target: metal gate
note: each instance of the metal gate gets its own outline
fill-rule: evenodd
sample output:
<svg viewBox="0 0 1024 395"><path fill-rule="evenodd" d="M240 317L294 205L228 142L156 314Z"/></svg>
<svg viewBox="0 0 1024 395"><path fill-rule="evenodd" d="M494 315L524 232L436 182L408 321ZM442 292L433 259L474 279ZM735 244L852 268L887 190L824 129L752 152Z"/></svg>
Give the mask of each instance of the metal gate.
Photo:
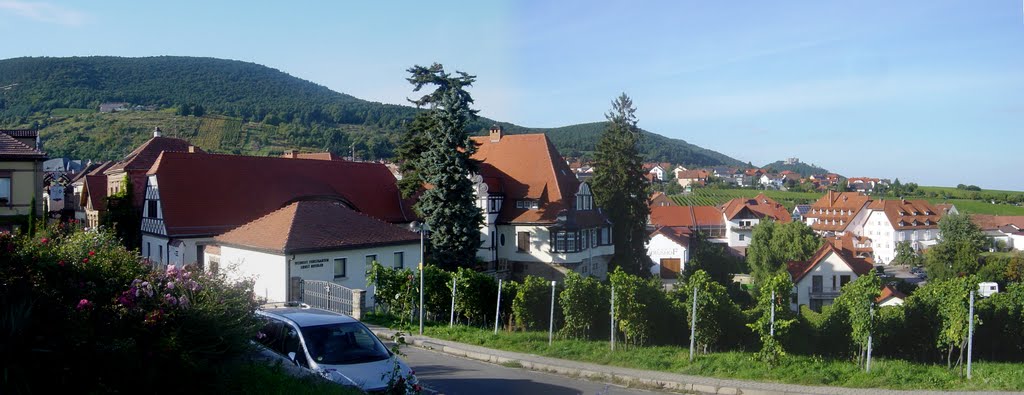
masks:
<svg viewBox="0 0 1024 395"><path fill-rule="evenodd" d="M353 290L335 283L329 281L315 280L305 280L301 284L303 290L302 295L303 302L313 307L349 315L353 315Z"/></svg>

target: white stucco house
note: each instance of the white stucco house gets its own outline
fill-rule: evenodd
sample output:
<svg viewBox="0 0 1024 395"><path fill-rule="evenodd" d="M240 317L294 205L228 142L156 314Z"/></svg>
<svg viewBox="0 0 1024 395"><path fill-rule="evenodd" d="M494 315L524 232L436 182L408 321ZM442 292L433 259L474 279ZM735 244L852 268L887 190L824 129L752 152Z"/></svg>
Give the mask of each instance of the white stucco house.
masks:
<svg viewBox="0 0 1024 395"><path fill-rule="evenodd" d="M876 304L880 307L893 306L898 306L902 305L907 297L908 296L888 285L884 285L879 296L876 300Z"/></svg>
<svg viewBox="0 0 1024 395"><path fill-rule="evenodd" d="M791 307L794 311L798 311L800 305L808 305L812 310L820 312L823 306L830 305L839 294L842 286L854 280L860 276L868 274L873 268L872 264L863 259L854 257L852 253L844 249L836 248L831 242L825 242L810 260L788 262L787 268L794 284L794 293L791 299Z"/></svg>
<svg viewBox="0 0 1024 395"><path fill-rule="evenodd" d="M481 161L478 175L474 178L478 206L484 213L485 221L481 229L481 243L477 256L499 275L519 279L529 275L558 280L570 271L603 279L607 276L608 265L614 252L610 222L597 206L587 183L579 181L545 134L504 135L499 126L491 129L489 135L471 138L479 145L472 158Z"/></svg>
<svg viewBox="0 0 1024 395"><path fill-rule="evenodd" d="M366 281L366 272L373 261L388 267L402 268L408 266L415 268L419 259L420 238L418 234L402 226L387 223L354 211L346 203L335 200L298 201L216 237L205 247L204 266L213 270L227 270L227 274L235 278L253 278L255 295L271 302L297 300L297 285L299 280L315 280L330 281L352 289L363 289L371 296L374 288ZM373 298L367 298L367 306L372 306Z"/></svg>
<svg viewBox="0 0 1024 395"><path fill-rule="evenodd" d="M897 244L901 242L909 242L914 249L920 251L928 248L937 243L940 236L938 223L942 215L941 211L925 200L877 200L869 203L864 212L863 221L854 222L851 229L853 234L871 239L874 261L881 264L888 264L895 258Z"/></svg>
<svg viewBox="0 0 1024 395"><path fill-rule="evenodd" d="M674 279L685 270L685 266L689 259L691 234L689 229L684 227L661 227L650 234L650 239L647 246L647 254L654 264L651 269L652 275L665 279Z"/></svg>
<svg viewBox="0 0 1024 395"><path fill-rule="evenodd" d="M141 253L158 267L169 264L183 265L204 263L205 244L212 244L214 237L250 222L299 200L321 199L342 202L358 212L388 223L405 224L415 219L409 204L401 198L394 178L384 164L328 160L230 155L163 151L147 173L143 208Z"/></svg>

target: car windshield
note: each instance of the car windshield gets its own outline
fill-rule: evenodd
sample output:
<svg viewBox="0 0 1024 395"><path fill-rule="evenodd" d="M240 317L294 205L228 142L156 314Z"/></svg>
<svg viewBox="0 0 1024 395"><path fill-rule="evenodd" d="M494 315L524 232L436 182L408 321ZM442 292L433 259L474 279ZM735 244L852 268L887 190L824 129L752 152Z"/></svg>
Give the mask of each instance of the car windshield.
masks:
<svg viewBox="0 0 1024 395"><path fill-rule="evenodd" d="M310 357L318 364L353 364L371 362L387 359L390 355L386 349L366 327L358 323L342 323L308 327L301 328Z"/></svg>

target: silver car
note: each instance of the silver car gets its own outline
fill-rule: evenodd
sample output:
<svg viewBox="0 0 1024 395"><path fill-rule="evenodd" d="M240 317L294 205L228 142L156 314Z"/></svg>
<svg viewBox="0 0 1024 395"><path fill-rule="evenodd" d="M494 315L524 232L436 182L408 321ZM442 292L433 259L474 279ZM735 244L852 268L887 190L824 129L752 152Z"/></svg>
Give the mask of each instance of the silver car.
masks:
<svg viewBox="0 0 1024 395"><path fill-rule="evenodd" d="M383 344L365 325L349 316L302 305L291 305L287 307L260 308L256 313L265 319L265 326L258 332L256 342L301 367L342 385L354 386L368 392L384 392L390 384L418 388L418 382L412 370Z"/></svg>

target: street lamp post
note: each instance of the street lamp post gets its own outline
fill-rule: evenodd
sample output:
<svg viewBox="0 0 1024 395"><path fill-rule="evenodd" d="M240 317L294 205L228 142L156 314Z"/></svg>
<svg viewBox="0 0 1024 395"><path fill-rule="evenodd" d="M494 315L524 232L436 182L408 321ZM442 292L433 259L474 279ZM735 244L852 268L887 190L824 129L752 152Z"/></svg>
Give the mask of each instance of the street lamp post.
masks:
<svg viewBox="0 0 1024 395"><path fill-rule="evenodd" d="M419 334L423 336L424 323L423 325L424 309L424 270L425 266L424 257L424 233L428 228L426 223L421 223L417 221L413 221L410 225L410 229L417 231L420 235L420 246L419 275L420 279L419 294Z"/></svg>

